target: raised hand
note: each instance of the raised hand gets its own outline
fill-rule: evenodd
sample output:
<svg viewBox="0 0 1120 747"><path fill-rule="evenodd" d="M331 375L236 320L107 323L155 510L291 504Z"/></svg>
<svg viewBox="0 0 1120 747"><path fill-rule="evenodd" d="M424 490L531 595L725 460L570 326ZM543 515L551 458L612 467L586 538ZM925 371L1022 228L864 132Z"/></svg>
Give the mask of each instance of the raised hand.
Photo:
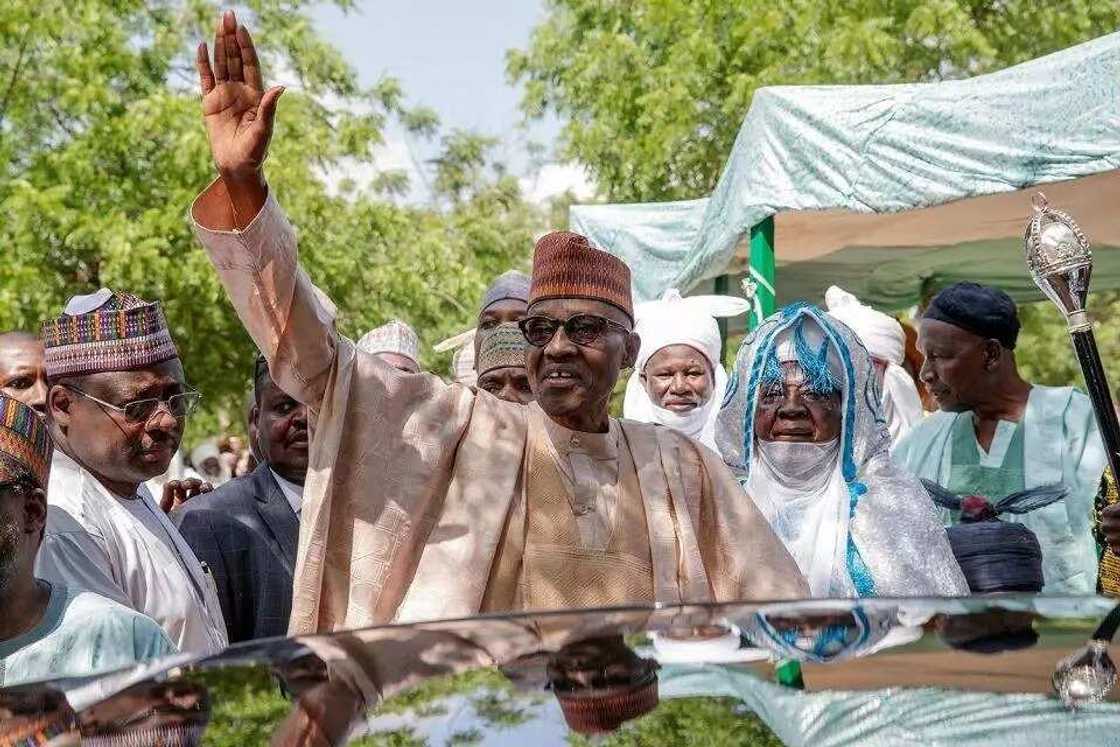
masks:
<svg viewBox="0 0 1120 747"><path fill-rule="evenodd" d="M215 35L213 67L205 41L199 45L196 64L199 74L202 97L202 109L212 154L220 174L227 183L251 182L263 183L262 168L268 151L278 99L285 89L279 86L264 90L259 59L248 30L238 24L234 13L228 10L219 21Z"/></svg>

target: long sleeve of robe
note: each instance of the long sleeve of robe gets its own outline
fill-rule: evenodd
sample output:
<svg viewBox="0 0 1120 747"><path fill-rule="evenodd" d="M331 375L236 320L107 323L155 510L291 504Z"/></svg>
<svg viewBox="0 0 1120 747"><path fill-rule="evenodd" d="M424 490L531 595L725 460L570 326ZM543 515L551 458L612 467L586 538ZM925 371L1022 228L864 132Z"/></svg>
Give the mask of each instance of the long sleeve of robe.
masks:
<svg viewBox="0 0 1120 747"><path fill-rule="evenodd" d="M470 615L479 612L513 507L524 497L524 462L528 432L527 409L426 374L405 374L362 352L334 330L334 307L298 264L296 235L271 193L257 217L243 230L234 230L224 186L219 179L198 198L191 211L196 233L207 251L238 314L268 362L277 385L311 409L316 433L310 451L293 594L291 634L349 629L387 622ZM807 587L790 555L717 457L685 438L652 426L624 423L635 456L654 557L653 586L657 601L674 602L740 599L788 599L807 596Z"/></svg>

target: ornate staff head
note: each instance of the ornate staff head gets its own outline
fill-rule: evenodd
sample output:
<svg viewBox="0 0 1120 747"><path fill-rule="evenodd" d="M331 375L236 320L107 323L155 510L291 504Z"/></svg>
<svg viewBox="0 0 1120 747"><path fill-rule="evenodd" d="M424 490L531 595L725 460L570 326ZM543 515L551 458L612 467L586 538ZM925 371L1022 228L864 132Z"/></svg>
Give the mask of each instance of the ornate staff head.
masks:
<svg viewBox="0 0 1120 747"><path fill-rule="evenodd" d="M1117 670L1108 653L1108 641L1091 640L1086 647L1066 657L1059 662L1052 677L1053 686L1066 708L1075 709L1088 704L1102 702L1114 688L1117 678Z"/></svg>
<svg viewBox="0 0 1120 747"><path fill-rule="evenodd" d="M1092 256L1089 241L1069 214L1050 207L1044 195L1038 192L1032 201L1032 215L1024 235L1024 245L1027 264L1035 284L1056 304L1066 318L1070 331L1080 331L1092 327L1085 311L1092 267Z"/></svg>
<svg viewBox="0 0 1120 747"><path fill-rule="evenodd" d="M1120 605L1116 605L1100 624L1086 645L1059 661L1052 677L1053 687L1067 708L1075 709L1087 704L1103 702L1107 697L1117 682L1117 670L1108 652L1109 646L1120 626Z"/></svg>

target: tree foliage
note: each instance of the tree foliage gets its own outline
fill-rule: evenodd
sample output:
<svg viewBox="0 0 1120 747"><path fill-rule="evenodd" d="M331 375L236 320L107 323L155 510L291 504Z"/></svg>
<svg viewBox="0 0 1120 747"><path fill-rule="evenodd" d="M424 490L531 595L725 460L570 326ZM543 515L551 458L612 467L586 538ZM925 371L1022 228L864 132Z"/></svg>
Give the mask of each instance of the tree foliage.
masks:
<svg viewBox="0 0 1120 747"><path fill-rule="evenodd" d="M529 118L553 111L564 120L559 155L583 164L608 200L626 202L699 198L713 189L757 87L784 84L898 83L966 77L1022 62L1116 30L1120 23L1120 4L1078 0L813 0L550 0L548 18L534 30L527 49L507 53L509 78L525 85L521 108ZM1026 375L1041 384L1080 384L1080 373L1061 319L1050 304L1026 305L1019 359ZM1093 302L1105 364L1120 352L1120 302L1113 297Z"/></svg>
<svg viewBox="0 0 1120 747"><path fill-rule="evenodd" d="M192 383L204 393L205 412L194 424L195 433L214 429L220 416L236 423L254 351L188 226L187 207L214 175L200 117L192 52L197 41L211 38L219 4L208 0L8 0L0 6L0 238L5 260L0 266L0 328L36 329L40 321L59 312L67 296L110 285L162 300ZM339 53L316 34L306 12L314 4L306 0L251 0L242 21L251 27L264 56L266 79L291 84L281 104L268 172L271 184L302 235L301 256L315 282L330 294L340 309L340 330L353 337L395 316L414 324L427 344L470 326L470 312L487 279L527 258L538 217L522 200L515 181L501 177L489 161L491 143L460 132L448 137L436 185L440 206L400 206L384 199L406 190L401 173L379 173L366 184L351 176L370 163L391 119L419 136L436 136L439 122L430 108L407 108L405 93L393 78L364 87ZM353 0L336 0L336 5L350 9Z"/></svg>
<svg viewBox="0 0 1120 747"><path fill-rule="evenodd" d="M877 83L927 81L978 74L1035 57L1116 29L1120 21L1120 5L1088 0L802 0L551 0L548 18L534 30L527 50L509 52L506 65L511 79L525 84L522 108L532 118L554 110L564 121L560 155L584 165L609 200L632 202L702 197L712 189L757 87L782 84Z"/></svg>

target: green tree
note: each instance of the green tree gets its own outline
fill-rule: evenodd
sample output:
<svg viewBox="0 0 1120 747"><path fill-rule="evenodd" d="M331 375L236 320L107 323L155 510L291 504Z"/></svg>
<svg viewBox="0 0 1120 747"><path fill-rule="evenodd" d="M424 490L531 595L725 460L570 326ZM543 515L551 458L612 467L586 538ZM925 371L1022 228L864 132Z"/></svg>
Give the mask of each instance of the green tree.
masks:
<svg viewBox="0 0 1120 747"><path fill-rule="evenodd" d="M508 52L507 67L511 80L525 84L522 109L531 118L552 110L565 120L559 155L584 165L609 200L633 202L695 198L707 194L713 187L757 87L781 84L882 83L936 80L986 72L1051 52L1116 29L1120 21L1120 4L1084 0L824 0L550 0L548 18L534 30L527 49Z"/></svg>
<svg viewBox="0 0 1120 747"><path fill-rule="evenodd" d="M1084 390L1084 383L1079 363L1072 346L1065 322L1057 308L1049 300L1020 306L1022 329L1016 351L1021 372L1029 381L1049 385L1076 385ZM1114 401L1119 390L1115 389L1120 383L1120 292L1092 294L1089 304L1090 315L1094 322L1094 331L1104 366L1112 384Z"/></svg>
<svg viewBox="0 0 1120 747"><path fill-rule="evenodd" d="M0 238L5 260L0 266L0 328L37 329L39 322L59 312L67 296L110 285L162 300L191 382L205 394L203 412L191 422L193 435L213 432L222 420L238 424L254 350L191 233L186 215L193 197L215 176L200 118L193 45L211 36L219 4L210 0L8 0L0 6ZM267 79L290 86L281 101L268 178L304 238L300 256L313 278L338 304L340 330L353 337L394 316L411 322L427 344L470 326L472 306L490 276L525 262L538 216L523 202L515 184L493 169L488 151L464 152L465 133L448 138L440 167L468 179L443 206L398 206L382 199L407 188L398 172L376 174L368 185L345 176L370 163L391 119L420 136L435 136L439 124L429 108L408 108L400 84L389 78L364 87L339 53L316 34L307 15L310 0L250 0L244 22L255 30ZM353 0L336 0L335 5L351 10Z"/></svg>

